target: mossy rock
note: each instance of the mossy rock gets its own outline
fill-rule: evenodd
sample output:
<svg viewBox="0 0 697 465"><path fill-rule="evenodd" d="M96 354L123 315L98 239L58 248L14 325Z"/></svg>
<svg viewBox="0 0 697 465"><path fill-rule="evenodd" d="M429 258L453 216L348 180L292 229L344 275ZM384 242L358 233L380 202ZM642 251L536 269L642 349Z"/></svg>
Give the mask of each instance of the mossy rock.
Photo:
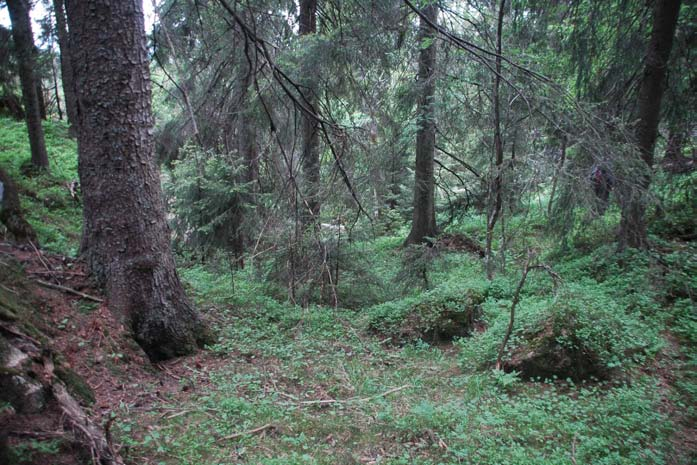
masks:
<svg viewBox="0 0 697 465"><path fill-rule="evenodd" d="M566 330L556 331L554 326L551 322L538 332L524 334L516 348L512 352L509 359L504 363L504 371L517 371L524 379L570 379L576 382L593 379L602 380L609 378L611 371L594 351L585 345L573 335L564 334Z"/></svg>
<svg viewBox="0 0 697 465"><path fill-rule="evenodd" d="M64 382L70 393L83 401L88 405L92 405L95 401L95 394L89 385L83 380L81 376L71 369L63 366L56 366L55 373L60 380Z"/></svg>
<svg viewBox="0 0 697 465"><path fill-rule="evenodd" d="M0 319L7 321L15 321L25 317L31 303L27 300L28 290L28 284L24 275L20 264L12 259L3 259L0 263L0 304Z"/></svg>
<svg viewBox="0 0 697 465"><path fill-rule="evenodd" d="M0 401L11 404L18 413L38 413L42 411L46 405L47 399L46 392L43 386L37 381L27 375L22 371L4 367L0 371Z"/></svg>
<svg viewBox="0 0 697 465"><path fill-rule="evenodd" d="M417 297L406 298L375 306L368 310L370 314L369 328L377 333L392 338L393 342L403 343L411 341L422 340L429 342L445 342L450 341L454 338L468 336L471 332L480 310L480 306L484 299L483 293L473 290L463 291L439 288L426 292Z"/></svg>
<svg viewBox="0 0 697 465"><path fill-rule="evenodd" d="M35 326L37 302L32 298L32 285L25 276L21 264L12 258L4 258L0 263L0 321L10 322L24 333L38 340L43 343L46 339L45 335Z"/></svg>

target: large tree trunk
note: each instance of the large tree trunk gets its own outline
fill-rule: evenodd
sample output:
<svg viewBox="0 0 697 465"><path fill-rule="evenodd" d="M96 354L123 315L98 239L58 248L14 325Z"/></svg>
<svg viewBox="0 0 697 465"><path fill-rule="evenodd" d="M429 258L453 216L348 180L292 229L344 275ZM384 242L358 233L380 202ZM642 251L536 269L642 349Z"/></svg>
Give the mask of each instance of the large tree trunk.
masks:
<svg viewBox="0 0 697 465"><path fill-rule="evenodd" d="M619 238L620 250L626 247L637 248L648 248L647 226L645 217L647 202L647 192L650 185L656 139L664 87L664 79L669 59L680 8L681 0L657 0L655 6L652 32L646 55L644 72L638 95L638 121L635 131L635 135L639 153L644 165L636 186L624 186L622 196L622 211Z"/></svg>
<svg viewBox="0 0 697 465"><path fill-rule="evenodd" d="M35 74L34 47L30 16L30 5L28 0L6 0L12 24L12 32L19 68L19 72L24 106L31 150L31 162L34 167L40 169L48 169L49 165L41 119L41 110L39 96L37 89L39 88Z"/></svg>
<svg viewBox="0 0 697 465"><path fill-rule="evenodd" d="M419 58L418 81L419 94L418 109L418 130L416 138L416 153L413 216L411 230L405 242L406 245L422 243L429 237L434 237L437 233L435 214L434 156L436 139L435 100L436 78L436 59L437 49L435 41L436 32L422 16L420 20L419 38L417 42L421 47ZM422 9L424 16L432 23L436 23L438 16L438 8L436 4L432 3Z"/></svg>
<svg viewBox="0 0 697 465"><path fill-rule="evenodd" d="M73 70L71 60L70 43L67 28L64 6L64 0L53 0L54 9L56 20L56 29L60 51L60 57L62 84L65 100L65 104L71 135L77 135L76 125L77 123L77 101L75 93Z"/></svg>
<svg viewBox="0 0 697 465"><path fill-rule="evenodd" d="M496 64L496 72L494 78L494 84L492 93L494 122L494 151L495 163L489 188L489 209L487 219L485 260L487 277L489 279L493 279L494 269L494 261L492 255L492 247L494 230L502 209L502 189L503 151L503 143L501 131L500 112L500 94L502 39L502 34L505 0L500 1L497 27Z"/></svg>
<svg viewBox="0 0 697 465"><path fill-rule="evenodd" d="M177 274L169 240L170 231L166 221L158 168L155 163L152 131L151 94L142 5L141 0L68 0L66 4L79 117L78 132L79 172L84 203L83 253L96 277L105 283L110 308L130 326L137 341L153 361L161 360L193 352L205 335L205 328L199 315L187 299Z"/></svg>
<svg viewBox="0 0 697 465"><path fill-rule="evenodd" d="M301 161L304 178L304 187L302 191L302 210L303 225L318 221L321 205L319 196L320 186L319 125L315 118L308 115L302 114L302 156ZM300 36L316 34L316 22L317 0L300 0L299 31ZM313 70L308 68L304 73L304 84L307 89L303 94L306 106L314 108L316 102L316 94L317 84L313 74Z"/></svg>
<svg viewBox="0 0 697 465"><path fill-rule="evenodd" d="M19 196L16 186L13 181L5 171L0 166L0 221L15 238L17 241L36 240L36 235L30 224L24 219L21 208Z"/></svg>

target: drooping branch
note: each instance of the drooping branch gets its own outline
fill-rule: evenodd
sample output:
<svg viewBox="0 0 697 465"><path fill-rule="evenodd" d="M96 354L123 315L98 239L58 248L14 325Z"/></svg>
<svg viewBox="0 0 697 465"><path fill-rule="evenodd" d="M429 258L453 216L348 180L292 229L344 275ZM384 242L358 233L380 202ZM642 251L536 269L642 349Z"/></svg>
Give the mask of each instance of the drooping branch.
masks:
<svg viewBox="0 0 697 465"><path fill-rule="evenodd" d="M335 122L324 117L312 102L308 100L300 85L291 79L275 62L268 48L269 42L259 37L253 29L249 27L236 11L229 4L226 0L218 0L219 4L230 16L248 41L252 43L257 52L264 60L271 71L272 78L280 86L284 93L291 101L294 107L298 109L307 117L316 121L335 161L336 166L342 178L358 208L359 212L364 214L368 218L372 218L362 205L339 156L332 143L329 131L332 130L342 132L343 128Z"/></svg>

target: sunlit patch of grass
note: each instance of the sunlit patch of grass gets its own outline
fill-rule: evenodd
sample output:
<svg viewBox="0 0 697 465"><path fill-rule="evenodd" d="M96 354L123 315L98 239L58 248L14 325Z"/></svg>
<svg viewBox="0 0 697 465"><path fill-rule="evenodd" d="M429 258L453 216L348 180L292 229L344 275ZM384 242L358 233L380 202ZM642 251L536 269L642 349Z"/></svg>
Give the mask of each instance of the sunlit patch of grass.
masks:
<svg viewBox="0 0 697 465"><path fill-rule="evenodd" d="M55 252L71 255L76 254L79 244L82 221L82 208L79 202L71 198L69 190L69 183L77 179L77 146L75 141L69 137L66 123L47 121L43 123L51 173L28 176L22 175L22 168L30 162L30 148L25 123L5 118L0 118L0 164L19 186L21 203L27 219L37 232L39 242L43 248Z"/></svg>

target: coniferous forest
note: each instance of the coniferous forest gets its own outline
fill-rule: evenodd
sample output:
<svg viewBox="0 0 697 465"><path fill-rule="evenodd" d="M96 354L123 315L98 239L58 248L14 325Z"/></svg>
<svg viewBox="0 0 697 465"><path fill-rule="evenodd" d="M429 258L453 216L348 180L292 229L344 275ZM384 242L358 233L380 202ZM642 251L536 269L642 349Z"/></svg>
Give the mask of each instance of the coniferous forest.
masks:
<svg viewBox="0 0 697 465"><path fill-rule="evenodd" d="M189 465L449 465L693 465L697 459L697 3L678 0L0 0L0 464Z"/></svg>

